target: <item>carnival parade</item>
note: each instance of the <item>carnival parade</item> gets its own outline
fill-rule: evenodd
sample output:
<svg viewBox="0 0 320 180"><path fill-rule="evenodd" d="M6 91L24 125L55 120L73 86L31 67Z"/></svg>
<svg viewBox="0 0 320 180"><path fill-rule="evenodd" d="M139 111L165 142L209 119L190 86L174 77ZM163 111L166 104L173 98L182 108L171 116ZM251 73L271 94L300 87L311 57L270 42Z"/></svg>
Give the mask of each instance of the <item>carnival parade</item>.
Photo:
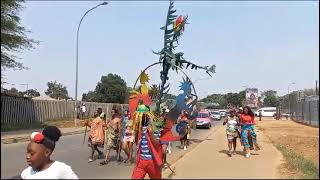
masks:
<svg viewBox="0 0 320 180"><path fill-rule="evenodd" d="M302 30L293 25L298 22L300 17L292 21L286 20L292 10L283 9L275 19L269 12L277 13L278 5L271 6L267 5L259 6L249 4L235 5L230 2L208 2L208 6L194 2L175 2L171 0L152 5L142 1L129 5L123 2L115 2L114 8L107 12L102 11L102 7L109 7L114 2L101 2L84 13L76 29L76 69L75 98L70 97L66 87L55 80L47 83L48 87L43 96L35 89L30 89L28 83L2 83L1 96L1 166L1 179L172 179L203 178L207 179L224 178L234 179L245 178L311 178L319 179L319 156L318 79L315 89L293 90L298 83L291 82L282 95L269 88L282 83L295 73L280 71L275 55L280 53L282 58L291 60L300 55L294 52L287 53L281 48L289 46L298 50L299 42L291 42L299 33L290 34L289 29ZM1 60L2 70L30 70L16 59L16 53L23 49L30 49L42 42L27 38L27 31L21 24L18 12L22 9L23 0L1 1L2 46ZM80 24L85 25L84 17L95 10L99 14L120 13L107 20L112 24L103 35L92 33L79 41L79 33L87 34L87 29L80 30ZM61 58L64 64L60 64L59 54L63 54L66 48L68 32L67 30L60 35L66 44L60 42L55 48L59 49L59 53L51 53L46 58L58 59L55 64L47 63L52 69L43 65L34 71L54 71L57 78L61 77L69 85L70 76L62 73L69 62L65 58ZM60 20L50 21L50 28L58 30L69 17L59 13ZM92 86L92 81L105 71L109 72L106 76L102 75L94 90L83 89L81 83ZM82 52L87 60L85 70L78 67L78 60ZM99 32L106 22L92 18ZM281 44L283 36L287 36L285 45L266 48L269 44ZM31 2L30 9L50 6ZM144 52L146 44L160 49ZM284 22L294 27L281 31ZM19 91L15 86L26 86L27 91ZM162 7L169 8L161 13L153 11ZM164 24L159 23L160 31L154 28L160 18ZM67 5L63 2L64 6L56 4L51 7L61 6L61 13ZM32 19L27 10L25 23ZM37 79L46 78L40 73L35 73ZM79 102L78 87L80 81L79 91L84 92ZM201 10L211 12L210 17L203 14ZM81 51L81 47L89 44L90 48ZM105 39L104 34L111 36L109 42ZM152 38L156 33L161 39ZM99 40L106 44L95 44ZM291 53L296 54L289 57L284 56ZM199 60L188 60L199 56ZM263 73L268 69L274 73ZM206 80L210 83L197 83ZM224 11L230 14L222 16ZM251 14L260 14L256 18ZM269 43L270 39L278 43ZM125 29L125 24L132 28ZM1 73L2 81L6 79ZM49 28L44 25L38 28ZM219 28L224 29L216 34ZM54 37L50 42L57 41ZM53 31L50 36L55 37ZM278 37L282 33L287 35ZM110 30L116 31L113 35ZM42 52L50 50L38 50Z"/></svg>

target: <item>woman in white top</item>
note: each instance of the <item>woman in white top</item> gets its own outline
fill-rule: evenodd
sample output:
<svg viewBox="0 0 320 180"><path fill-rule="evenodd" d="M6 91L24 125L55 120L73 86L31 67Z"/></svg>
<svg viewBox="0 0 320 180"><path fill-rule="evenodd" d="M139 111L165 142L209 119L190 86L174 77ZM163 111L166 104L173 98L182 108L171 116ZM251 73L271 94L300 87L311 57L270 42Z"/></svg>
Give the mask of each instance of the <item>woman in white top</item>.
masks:
<svg viewBox="0 0 320 180"><path fill-rule="evenodd" d="M237 141L236 143L236 139L238 136L238 127L239 123L235 115L235 110L230 110L230 115L223 123L223 125L227 124L226 131L227 138L228 142L228 146L229 150L228 156L232 157L232 154L235 154L236 147ZM233 152L232 149L232 145L233 147Z"/></svg>
<svg viewBox="0 0 320 180"><path fill-rule="evenodd" d="M61 133L57 127L53 126L49 126L44 129L42 133L40 132L35 132L31 134L31 140L27 147L27 153L26 157L29 167L24 170L21 174L21 179L78 179L77 175L72 171L71 167L62 162L56 161L51 160L50 157L55 147L55 143L60 139Z"/></svg>

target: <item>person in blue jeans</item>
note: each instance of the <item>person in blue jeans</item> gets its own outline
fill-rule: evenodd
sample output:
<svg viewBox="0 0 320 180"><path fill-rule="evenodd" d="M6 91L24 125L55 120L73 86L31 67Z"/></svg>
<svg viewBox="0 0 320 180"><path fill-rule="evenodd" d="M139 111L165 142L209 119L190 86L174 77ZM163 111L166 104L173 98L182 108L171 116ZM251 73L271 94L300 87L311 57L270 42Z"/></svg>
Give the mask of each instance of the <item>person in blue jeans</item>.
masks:
<svg viewBox="0 0 320 180"><path fill-rule="evenodd" d="M242 141L245 148L246 157L249 158L251 154L250 153L250 145L248 137L249 132L256 150L260 150L260 148L258 144L257 143L257 136L254 129L255 122L254 118L254 114L251 109L247 106L243 108L243 114L240 114L241 135Z"/></svg>

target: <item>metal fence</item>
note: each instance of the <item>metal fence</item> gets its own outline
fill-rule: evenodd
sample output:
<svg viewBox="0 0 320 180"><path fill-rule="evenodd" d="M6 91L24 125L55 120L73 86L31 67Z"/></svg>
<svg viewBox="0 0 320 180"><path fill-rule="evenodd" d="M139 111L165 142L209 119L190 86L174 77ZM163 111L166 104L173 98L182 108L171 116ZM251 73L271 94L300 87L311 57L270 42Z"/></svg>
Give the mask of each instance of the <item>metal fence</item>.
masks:
<svg viewBox="0 0 320 180"><path fill-rule="evenodd" d="M293 120L301 123L310 125L314 126L319 127L319 96L308 96L310 97L306 97L300 102L295 102L291 109L291 111L293 114L292 118Z"/></svg>
<svg viewBox="0 0 320 180"><path fill-rule="evenodd" d="M38 100L34 100L30 98L18 97L3 95L1 95L1 123L23 123L42 122L46 120L61 119L74 118L76 110L74 101L68 101ZM102 103L85 102L86 108L86 117L92 117L95 111L98 107L102 107L103 111L110 117L110 112L112 107L116 106L119 111L123 111L123 110L128 108L127 104ZM80 103L76 105L80 105Z"/></svg>

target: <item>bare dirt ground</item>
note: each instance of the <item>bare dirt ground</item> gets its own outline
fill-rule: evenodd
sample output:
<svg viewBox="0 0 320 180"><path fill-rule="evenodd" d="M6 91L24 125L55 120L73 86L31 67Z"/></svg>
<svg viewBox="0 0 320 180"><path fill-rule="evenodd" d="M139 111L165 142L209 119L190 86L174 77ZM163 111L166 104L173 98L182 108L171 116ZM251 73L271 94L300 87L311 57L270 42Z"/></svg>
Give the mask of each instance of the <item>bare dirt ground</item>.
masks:
<svg viewBox="0 0 320 180"><path fill-rule="evenodd" d="M267 118L261 120L260 122L258 118L256 120L258 130L261 130L271 141L274 145L279 144L277 145L282 145L291 150L299 154L308 159L312 160L312 161L319 169L319 128L312 127L297 123L293 121L289 120L275 120L271 118L267 119ZM295 176L295 174L299 174L299 172L294 172L288 168L288 163L281 164L280 172L283 176L290 177Z"/></svg>

